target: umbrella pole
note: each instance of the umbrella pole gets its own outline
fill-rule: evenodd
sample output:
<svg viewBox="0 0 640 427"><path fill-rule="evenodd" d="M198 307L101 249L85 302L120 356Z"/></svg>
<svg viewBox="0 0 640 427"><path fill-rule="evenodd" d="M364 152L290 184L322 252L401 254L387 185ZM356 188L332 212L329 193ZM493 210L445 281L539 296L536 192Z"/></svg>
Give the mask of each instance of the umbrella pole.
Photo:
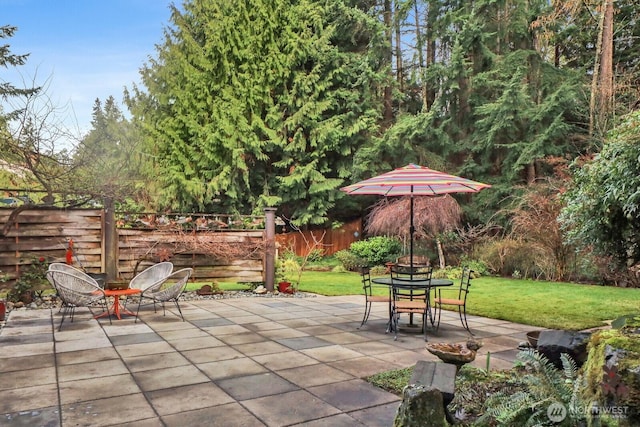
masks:
<svg viewBox="0 0 640 427"><path fill-rule="evenodd" d="M414 204L413 189L413 185L411 185L410 206L410 279L414 278L413 277L413 268L414 260L413 262L414 242L414 233L415 229L414 224Z"/></svg>

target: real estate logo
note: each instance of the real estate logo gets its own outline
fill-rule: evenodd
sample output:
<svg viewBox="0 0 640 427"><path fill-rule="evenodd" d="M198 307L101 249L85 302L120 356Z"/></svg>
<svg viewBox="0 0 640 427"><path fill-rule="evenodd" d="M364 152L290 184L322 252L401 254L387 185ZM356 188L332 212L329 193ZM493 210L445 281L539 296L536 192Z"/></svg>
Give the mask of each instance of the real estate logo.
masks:
<svg viewBox="0 0 640 427"><path fill-rule="evenodd" d="M562 421L566 418L567 412L566 408L563 404L558 402L553 402L555 403L550 404L547 410L547 416L551 422L558 423Z"/></svg>

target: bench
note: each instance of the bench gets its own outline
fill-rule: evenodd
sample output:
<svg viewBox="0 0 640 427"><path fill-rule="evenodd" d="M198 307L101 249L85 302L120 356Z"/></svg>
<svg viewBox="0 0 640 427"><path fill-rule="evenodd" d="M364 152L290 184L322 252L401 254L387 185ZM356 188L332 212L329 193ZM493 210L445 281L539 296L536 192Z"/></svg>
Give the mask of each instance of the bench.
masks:
<svg viewBox="0 0 640 427"><path fill-rule="evenodd" d="M421 385L427 388L435 389L441 392L443 399L444 410L446 418L449 423L453 423L453 418L446 408L452 401L455 395L455 381L457 370L455 365L442 362L429 361L419 360L415 366L409 384L417 385Z"/></svg>

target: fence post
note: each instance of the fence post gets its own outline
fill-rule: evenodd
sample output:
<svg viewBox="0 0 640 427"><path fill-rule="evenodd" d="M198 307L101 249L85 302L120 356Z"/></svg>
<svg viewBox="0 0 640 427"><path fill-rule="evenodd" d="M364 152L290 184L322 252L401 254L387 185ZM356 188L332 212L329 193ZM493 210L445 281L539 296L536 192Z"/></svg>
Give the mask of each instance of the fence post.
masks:
<svg viewBox="0 0 640 427"><path fill-rule="evenodd" d="M265 280L265 286L268 292L274 292L275 272L275 254L276 250L275 239L275 216L276 208L265 208L265 265L265 272L264 276Z"/></svg>
<svg viewBox="0 0 640 427"><path fill-rule="evenodd" d="M104 205L105 219L104 223L105 265L105 272L107 276L107 281L112 281L117 279L118 275L117 261L118 259L118 242L116 224L115 220L114 203L113 199L109 198L104 198Z"/></svg>

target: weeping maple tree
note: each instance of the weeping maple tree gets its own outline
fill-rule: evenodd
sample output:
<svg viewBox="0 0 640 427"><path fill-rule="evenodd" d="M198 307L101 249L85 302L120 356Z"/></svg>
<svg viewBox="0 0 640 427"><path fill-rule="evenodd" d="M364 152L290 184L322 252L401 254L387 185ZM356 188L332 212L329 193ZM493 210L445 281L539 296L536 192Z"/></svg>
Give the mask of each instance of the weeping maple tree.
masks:
<svg viewBox="0 0 640 427"><path fill-rule="evenodd" d="M440 269L445 267L444 251L439 235L445 232L453 230L460 224L462 216L462 210L457 201L451 195L444 195L435 197L420 196L414 197L413 220L415 230L413 239L434 239L438 253ZM367 217L366 232L376 235L384 234L398 237L406 241L410 236L410 204L411 198L407 196L398 198L385 198L376 203Z"/></svg>

